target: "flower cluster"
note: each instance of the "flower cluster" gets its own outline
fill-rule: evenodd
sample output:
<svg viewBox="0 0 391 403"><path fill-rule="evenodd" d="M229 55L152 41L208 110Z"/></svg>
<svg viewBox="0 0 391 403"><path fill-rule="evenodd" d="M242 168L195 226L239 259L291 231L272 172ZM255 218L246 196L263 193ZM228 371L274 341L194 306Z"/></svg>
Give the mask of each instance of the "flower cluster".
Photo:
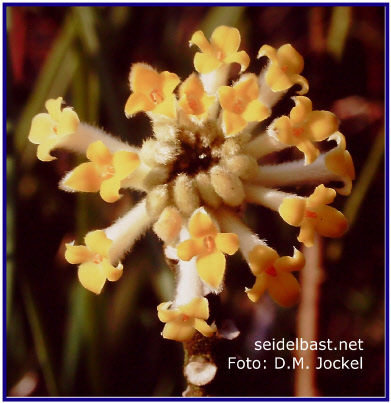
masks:
<svg viewBox="0 0 391 403"><path fill-rule="evenodd" d="M294 247L293 257L281 256L244 223L242 216L246 203L254 203L275 211L288 224L300 228L298 240L308 247L313 245L315 232L327 237L341 237L349 225L343 214L329 205L338 194L349 195L354 177L354 167L343 136L338 130L338 118L330 112L313 110L311 99L304 97L310 86L301 73L304 67L303 57L288 43L277 49L267 45L260 47L258 58L266 58L267 64L258 75L245 72L250 62L249 54L239 49L241 38L237 29L220 25L213 33L209 42L200 30L191 37L190 44L199 47L194 59L195 72L183 81L174 73L157 71L147 64L137 63L132 66L129 78L131 94L125 105L125 113L128 118L142 111L150 117L153 134L139 149L123 142L98 129L80 122L75 112L69 107L61 108L62 98L46 101L47 112L37 115L33 120L29 140L38 145L37 157L43 161L53 160L52 151L57 147L84 153L88 160L67 174L59 186L66 191L99 192L104 202L113 203L121 197L120 189L134 189L145 192L144 198L126 214L108 228L87 233L84 246L67 244L65 257L70 263L79 265L79 279L84 287L99 295L106 281L117 281L124 271L120 260L150 226L164 243L166 256L177 262L177 288L173 300L158 305L158 316L164 324L163 337L181 341L188 340L197 331L209 337L218 330L211 321L207 296L211 293L218 294L223 290L227 255L234 255L239 249L255 278L255 283L246 292L250 300L255 302L267 291L279 305L289 307L298 302L301 287L292 272L300 271L305 263L303 254ZM289 116L272 117L272 107L290 90L298 87ZM300 157L283 163L265 165L263 157L288 148L297 149ZM300 195L281 190L285 187L300 189L300 185L313 185L312 195ZM232 83L228 82L231 64L240 65L240 76ZM317 144L325 140L334 141L337 145L329 151L321 153ZM268 118L272 121L263 131L258 124ZM324 184L341 185L335 189Z"/></svg>

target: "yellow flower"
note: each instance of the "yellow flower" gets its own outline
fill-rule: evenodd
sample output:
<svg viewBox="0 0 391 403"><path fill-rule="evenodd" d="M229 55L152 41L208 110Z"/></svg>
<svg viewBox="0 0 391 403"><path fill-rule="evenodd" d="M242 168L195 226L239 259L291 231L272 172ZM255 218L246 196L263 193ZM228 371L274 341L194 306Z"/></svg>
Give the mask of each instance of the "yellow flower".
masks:
<svg viewBox="0 0 391 403"><path fill-rule="evenodd" d="M251 74L246 76L232 87L226 86L220 87L218 91L220 102L223 109L223 129L226 136L231 136L236 134L245 128L248 122L261 121L269 116L269 110L257 99L259 95L259 88L256 76Z"/></svg>
<svg viewBox="0 0 391 403"><path fill-rule="evenodd" d="M78 271L78 276L81 283L85 288L97 294L101 292L106 280L115 281L121 277L123 272L123 267L120 263L116 268L111 263L108 256L113 242L108 238L103 230L89 232L84 238L86 246L76 246L72 244L66 244L66 248L65 257L68 262L72 264L80 264Z"/></svg>
<svg viewBox="0 0 391 403"><path fill-rule="evenodd" d="M214 30L209 43L201 30L194 33L190 41L190 45L194 44L198 46L202 52L195 53L194 64L195 68L199 73L204 74L210 73L225 64L238 63L241 65L241 72L245 71L251 61L248 55L245 51L238 51L241 39L239 31L235 28L224 26L220 26Z"/></svg>
<svg viewBox="0 0 391 403"><path fill-rule="evenodd" d="M292 108L289 119L287 116L282 116L275 121L272 128L278 140L284 144L296 147L305 154L305 164L307 165L313 162L319 154L319 150L311 142L324 140L335 132L338 128L338 119L333 113L326 111L312 111L312 103L309 98L302 96L297 96L295 99L296 106Z"/></svg>
<svg viewBox="0 0 391 403"><path fill-rule="evenodd" d="M181 80L176 74L165 71L160 74L148 65L141 63L137 63L132 66L129 79L131 88L133 92L128 99L125 108L125 113L128 118L140 111L151 112L161 115L174 119L176 118L176 99L173 92Z"/></svg>
<svg viewBox="0 0 391 403"><path fill-rule="evenodd" d="M253 288L245 291L252 302L257 302L267 289L272 298L280 305L284 307L290 307L294 305L298 302L300 295L300 286L298 282L291 272L294 271L299 271L304 267L305 261L303 254L295 248L293 257L284 256L280 258L275 250L265 245L257 245L249 254L249 264L253 273L257 278Z"/></svg>
<svg viewBox="0 0 391 403"><path fill-rule="evenodd" d="M76 113L69 106L61 110L61 105L64 100L60 97L55 100L51 99L47 100L45 104L48 113L40 113L33 118L30 132L28 138L34 144L38 144L37 153L37 157L42 161L50 161L56 159L56 158L50 155L50 151L56 147L65 137L75 132L80 122Z"/></svg>
<svg viewBox="0 0 391 403"><path fill-rule="evenodd" d="M184 261L188 261L197 256L196 264L198 273L201 279L217 290L220 285L224 276L226 262L224 254L232 255L238 250L239 246L238 235L231 233L220 233L208 214L202 209L198 209L192 216L189 223L189 231L191 238L181 243L177 246L177 256Z"/></svg>
<svg viewBox="0 0 391 403"><path fill-rule="evenodd" d="M265 45L261 47L258 54L258 58L265 56L269 58L270 62L265 78L268 86L275 92L288 90L290 88L295 84L300 84L302 88L299 94L302 95L308 92L308 83L306 79L300 75L304 67L304 61L301 55L289 44L285 44L277 50L269 45Z"/></svg>
<svg viewBox="0 0 391 403"><path fill-rule="evenodd" d="M159 320L166 323L163 330L162 334L164 338L183 342L192 338L196 330L207 337L211 337L216 330L216 327L214 323L210 326L206 322L209 316L209 306L207 298L195 297L191 302L175 309L169 309L171 302L164 302L157 307Z"/></svg>
<svg viewBox="0 0 391 403"><path fill-rule="evenodd" d="M332 207L328 206L334 199L337 192L333 189L327 188L323 185L319 185L315 190L313 194L307 198L289 197L284 199L279 209L280 215L288 224L301 227L300 233L298 237L299 241L304 243L305 246L309 247L313 245L315 231L326 237L340 237L345 233L348 227L348 222L342 213Z"/></svg>
<svg viewBox="0 0 391 403"><path fill-rule="evenodd" d="M203 84L197 75L193 73L182 84L179 89L179 106L184 110L187 115L194 116L201 122L205 121L208 116L208 110L215 100L215 96L208 96L204 90Z"/></svg>
<svg viewBox="0 0 391 403"><path fill-rule="evenodd" d="M328 139L337 141L338 146L326 153L325 158L325 164L326 168L337 175L341 177L345 184L343 188L337 189L337 192L341 194L346 196L351 193L352 186L352 182L355 178L355 171L353 161L349 151L346 150L346 142L345 138L342 133L338 132L333 135Z"/></svg>
<svg viewBox="0 0 391 403"><path fill-rule="evenodd" d="M110 203L117 201L120 197L119 190L121 186L121 181L130 175L139 165L139 158L137 154L129 151L117 151L112 154L107 148L102 141L98 141L89 145L86 153L87 157L91 162L87 162L80 165L76 168L67 176L63 182L64 187L74 190L88 192L95 192L99 191L103 200Z"/></svg>

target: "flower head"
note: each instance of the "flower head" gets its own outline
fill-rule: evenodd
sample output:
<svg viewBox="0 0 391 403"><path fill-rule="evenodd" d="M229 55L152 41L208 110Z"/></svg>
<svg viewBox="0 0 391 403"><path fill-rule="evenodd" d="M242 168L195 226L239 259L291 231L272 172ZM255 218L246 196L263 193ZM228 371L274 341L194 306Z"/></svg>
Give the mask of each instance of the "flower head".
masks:
<svg viewBox="0 0 391 403"><path fill-rule="evenodd" d="M71 244L66 244L66 248L65 257L68 262L72 264L79 264L78 275L81 284L87 289L99 295L106 281L116 281L121 277L123 272L123 266L119 263L115 268L111 263L109 255L113 242L108 238L103 230L97 230L87 234L84 239L85 245L78 246Z"/></svg>
<svg viewBox="0 0 391 403"><path fill-rule="evenodd" d="M118 151L112 154L107 148L102 141L98 141L89 145L87 152L87 158L91 161L82 164L69 173L62 182L63 188L86 192L95 192L99 191L103 200L110 203L117 201L120 197L119 190L121 186L121 181L130 175L139 165L139 158L137 154L129 151Z"/></svg>
<svg viewBox="0 0 391 403"><path fill-rule="evenodd" d="M37 157L42 161L50 161L56 159L56 158L50 155L50 151L61 145L61 141L67 136L75 132L80 122L78 117L71 107L67 107L61 110L61 105L64 100L60 97L55 100L51 99L47 100L45 104L48 113L40 113L33 118L28 139L34 144L38 144L37 153Z"/></svg>
<svg viewBox="0 0 391 403"><path fill-rule="evenodd" d="M201 30L194 33L190 41L190 45L194 44L198 46L202 52L196 53L194 60L195 69L202 74L206 74L217 69L221 66L233 63L240 63L242 73L247 68L250 62L249 57L245 51L238 51L241 39L239 31L235 28L224 26L220 26L214 30L211 37L210 44Z"/></svg>
<svg viewBox="0 0 391 403"><path fill-rule="evenodd" d="M334 208L327 205L333 201L337 192L333 189L327 188L323 185L319 185L315 190L313 194L307 198L286 198L281 205L279 211L282 218L289 224L295 226L300 226L301 230L299 235L298 240L308 246L312 246L315 232L327 237L340 237L345 233L348 227L348 223L343 214Z"/></svg>
<svg viewBox="0 0 391 403"><path fill-rule="evenodd" d="M299 94L302 95L308 92L308 82L304 77L300 75L304 67L304 61L301 55L289 44L285 44L277 50L269 45L265 45L261 47L258 53L258 58L265 56L269 58L270 63L267 70L265 79L268 86L275 92L288 90L290 88L295 84L300 84L302 88Z"/></svg>
<svg viewBox="0 0 391 403"><path fill-rule="evenodd" d="M211 337L216 330L216 326L214 324L208 325L206 321L209 317L209 307L208 300L205 298L195 297L192 301L185 305L173 309L169 309L173 302L163 302L157 307L159 319L166 324L165 325L162 334L164 338L180 341L185 341L190 339L197 330L206 337Z"/></svg>
<svg viewBox="0 0 391 403"><path fill-rule="evenodd" d="M132 66L129 79L131 88L133 92L127 101L125 108L125 114L129 117L140 111L152 112L158 115L162 115L174 119L176 116L176 109L175 105L176 99L173 93L180 81L176 74L165 71L161 73L157 73L153 68L148 65L142 63L138 63Z"/></svg>
<svg viewBox="0 0 391 403"><path fill-rule="evenodd" d="M295 248L293 257L280 257L275 250L265 245L256 245L249 254L249 264L252 272L257 277L254 286L250 289L246 290L248 297L255 303L263 294L267 290L272 298L280 305L284 307L289 307L297 303L300 295L300 286L298 282L291 272L294 271L299 271L304 267L305 261L303 254Z"/></svg>
<svg viewBox="0 0 391 403"><path fill-rule="evenodd" d="M223 110L222 120L223 118L223 130L226 136L231 136L237 134L245 128L248 122L259 122L265 119L269 116L269 110L257 99L259 95L259 88L256 76L251 74L243 77L238 83L231 87L227 86L220 87L218 91L220 103Z"/></svg>
<svg viewBox="0 0 391 403"><path fill-rule="evenodd" d="M177 247L177 254L180 260L188 261L196 256L196 261L197 269L201 279L216 289L218 289L223 279L225 270L226 263L224 254L232 255L238 250L239 246L238 238L237 234L229 233L220 233L210 217L202 208L195 212L191 218L189 224L189 231L191 238L180 243Z"/></svg>

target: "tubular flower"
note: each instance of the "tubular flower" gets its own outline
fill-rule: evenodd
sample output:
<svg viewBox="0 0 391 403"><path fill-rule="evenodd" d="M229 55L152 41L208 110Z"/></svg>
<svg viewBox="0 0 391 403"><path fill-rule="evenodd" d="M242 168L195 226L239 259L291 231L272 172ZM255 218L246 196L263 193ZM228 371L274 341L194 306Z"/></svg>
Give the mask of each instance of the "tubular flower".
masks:
<svg viewBox="0 0 391 403"><path fill-rule="evenodd" d="M265 245L257 245L249 254L249 261L250 269L257 278L254 287L245 291L252 302L257 302L267 289L272 298L280 305L284 307L290 307L294 305L298 302L300 295L300 286L298 282L291 272L294 271L299 271L304 267L305 261L303 254L295 248L293 257L280 257L275 250Z"/></svg>
<svg viewBox="0 0 391 403"><path fill-rule="evenodd" d="M173 309L169 309L173 302L163 302L157 307L159 320L165 323L162 335L165 338L180 341L185 341L190 339L197 330L206 337L211 337L216 330L217 330L215 324L208 325L206 321L209 317L209 306L207 298L196 297L187 304Z"/></svg>
<svg viewBox="0 0 391 403"><path fill-rule="evenodd" d="M61 145L63 139L76 131L79 124L79 118L72 108L68 107L61 110L61 105L64 100L60 97L55 100L50 98L45 104L48 113L40 113L33 118L30 131L28 138L34 144L38 144L37 153L37 157L42 161L49 161L57 159L50 155L51 150Z"/></svg>
<svg viewBox="0 0 391 403"><path fill-rule="evenodd" d="M128 118L140 111L151 112L159 115L163 115L169 118L176 119L175 97L173 93L180 81L176 74L165 71L159 74L150 66L142 63L138 63L132 66L129 79L131 88L133 92L127 101L125 108L125 113Z"/></svg>
<svg viewBox="0 0 391 403"><path fill-rule="evenodd" d="M232 87L226 86L222 86L218 91L220 101L223 111L222 120L223 118L223 131L226 136L231 136L237 134L245 128L248 122L259 122L267 118L270 113L266 107L257 99L259 95L259 88L256 76L254 75L246 75Z"/></svg>
<svg viewBox="0 0 391 403"><path fill-rule="evenodd" d="M146 64L137 63L132 66L129 78L131 93L124 109L128 118L141 111L146 112L151 121L151 134L140 147L132 146L94 127L79 122L75 113L69 108L60 109L61 99L47 101L48 114L41 114L34 118L29 138L38 145L38 157L47 160L53 159L49 153L52 148L60 147L87 155L88 161L67 174L61 183L61 189L100 193L103 199L111 203L120 198L119 190L142 193L141 201L107 228L87 234L84 246L67 245L66 259L71 263L79 265L79 277L83 286L96 293L100 292L106 280L116 280L122 273L122 265L115 266L150 227L161 240L166 257L175 268L176 288L172 302L159 305L158 316L165 323L163 337L184 341L192 337L197 330L207 337L218 331L214 325L208 325L206 321L211 315L219 323L218 312L209 312L215 305L208 305L209 294L219 295L223 291L227 255L233 255L238 249L257 278L255 285L247 294L251 300L257 300L266 289L280 305L289 306L298 301L299 287L291 272L302 268L303 262L302 254L295 250L293 257L281 257L243 223L243 218L248 204L260 205L278 213L289 224L301 227L299 241L312 246L314 230L327 237L340 237L347 228L347 221L341 213L329 205L337 195L332 184L345 184L337 190L342 194L349 194L355 171L343 136L338 131L336 117L329 112L312 110L311 100L297 96L290 117L286 116L261 129L256 124L267 118L287 89L297 83L302 85L300 93L308 91L308 83L300 74L303 68L303 58L289 45L284 45L277 51L269 46L262 47L258 56L267 56L271 62L258 74L239 74L233 85L229 86L230 63L239 63L243 71L249 66L249 58L245 52L239 50L240 36L236 28L217 27L209 43L200 30L193 35L190 42L202 49L194 56L194 65L199 74L193 73L181 83L177 75L166 71L159 73ZM294 144L305 153L305 159L285 161L286 153L279 152ZM338 145L328 152L319 154L312 141L334 140ZM300 196L301 186L312 187L315 192L308 198Z"/></svg>
<svg viewBox="0 0 391 403"><path fill-rule="evenodd" d="M300 84L302 88L299 94L302 95L308 92L309 85L306 79L300 75L304 67L304 61L301 55L289 44L285 44L277 50L269 45L265 45L261 47L258 53L258 58L264 56L268 57L270 62L265 77L267 85L275 92L285 91L292 87L295 84Z"/></svg>
<svg viewBox="0 0 391 403"><path fill-rule="evenodd" d="M202 82L196 74L191 74L182 84L179 89L179 105L185 113L194 123L202 123L209 117L209 109L215 100L215 97L207 95L204 89Z"/></svg>
<svg viewBox="0 0 391 403"><path fill-rule="evenodd" d="M120 197L119 190L121 186L121 181L130 175L139 165L139 158L137 154L129 151L118 151L113 154L109 151L102 141L91 143L87 150L87 158L91 161L83 164L72 170L62 183L62 186L66 189L88 192L95 192L99 191L103 200L110 203L117 201Z"/></svg>
<svg viewBox="0 0 391 403"><path fill-rule="evenodd" d="M310 164L317 158L320 152L311 142L324 140L333 134L338 129L338 119L333 113L326 111L312 111L312 103L309 98L302 96L295 97L295 106L290 113L290 117L285 116L279 117L271 126L270 131L281 143L291 146L295 146L305 154L305 163Z"/></svg>
<svg viewBox="0 0 391 403"><path fill-rule="evenodd" d="M106 281L116 281L122 276L123 270L122 263L115 267L111 263L109 257L109 252L112 245L113 241L108 238L103 230L98 230L88 233L85 237L85 245L78 246L71 244L66 244L66 250L65 257L68 262L72 264L80 264L78 271L78 276L81 283L85 288L99 295Z"/></svg>
<svg viewBox="0 0 391 403"><path fill-rule="evenodd" d="M195 69L202 74L207 74L217 69L224 64L238 63L241 67L241 72L246 70L250 62L250 58L245 51L238 51L241 39L239 31L235 28L224 26L220 26L214 30L211 37L210 44L201 30L194 33L190 41L190 45L197 45L203 53L196 53L194 60Z"/></svg>
<svg viewBox="0 0 391 403"><path fill-rule="evenodd" d="M323 185L319 185L311 196L307 198L286 198L281 205L279 211L281 216L288 224L301 227L300 233L298 237L299 241L304 243L305 246L309 247L313 245L315 231L324 236L329 237L340 237L345 233L348 227L348 223L343 214L334 208L326 205L333 201L337 192L333 189L327 188Z"/></svg>
<svg viewBox="0 0 391 403"><path fill-rule="evenodd" d="M180 260L188 261L197 256L196 263L198 272L201 279L210 285L215 289L218 289L222 282L224 275L226 263L224 254L232 255L239 249L238 235L231 233L219 233L217 228L208 214L203 209L199 209L191 216L189 224L189 231L191 238L180 243L177 247L177 254Z"/></svg>

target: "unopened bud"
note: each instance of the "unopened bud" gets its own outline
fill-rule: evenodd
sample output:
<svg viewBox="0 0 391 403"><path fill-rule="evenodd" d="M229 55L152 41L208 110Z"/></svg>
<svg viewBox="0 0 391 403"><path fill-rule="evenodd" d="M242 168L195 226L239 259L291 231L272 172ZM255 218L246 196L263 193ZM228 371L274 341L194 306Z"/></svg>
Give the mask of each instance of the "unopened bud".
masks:
<svg viewBox="0 0 391 403"><path fill-rule="evenodd" d="M243 202L245 195L242 183L238 176L231 172L227 169L217 165L210 170L210 175L212 184L216 192L225 202L227 204L231 206L238 206Z"/></svg>
<svg viewBox="0 0 391 403"><path fill-rule="evenodd" d="M154 232L167 244L173 242L178 236L182 226L182 218L178 210L174 206L169 206L164 209L160 216L158 220L153 227Z"/></svg>
<svg viewBox="0 0 391 403"><path fill-rule="evenodd" d="M214 208L218 208L222 202L221 198L216 192L212 184L209 173L202 172L197 175L195 179L199 193L204 202Z"/></svg>
<svg viewBox="0 0 391 403"><path fill-rule="evenodd" d="M152 219L157 219L165 208L166 208L169 202L169 196L168 185L164 184L166 185L161 185L157 186L147 194L146 199L146 208L149 215Z"/></svg>
<svg viewBox="0 0 391 403"><path fill-rule="evenodd" d="M200 199L193 179L191 179L188 175L184 174L179 174L175 182L173 190L174 200L176 205L180 211L189 216L195 210L200 207Z"/></svg>
<svg viewBox="0 0 391 403"><path fill-rule="evenodd" d="M144 179L143 184L146 189L150 189L158 185L160 185L166 182L169 176L170 172L170 168L165 166L158 166L154 168L146 175Z"/></svg>
<svg viewBox="0 0 391 403"><path fill-rule="evenodd" d="M223 160L223 165L227 168L233 173L243 179L250 179L256 177L258 173L258 167L257 160L250 156L242 154L231 156Z"/></svg>

